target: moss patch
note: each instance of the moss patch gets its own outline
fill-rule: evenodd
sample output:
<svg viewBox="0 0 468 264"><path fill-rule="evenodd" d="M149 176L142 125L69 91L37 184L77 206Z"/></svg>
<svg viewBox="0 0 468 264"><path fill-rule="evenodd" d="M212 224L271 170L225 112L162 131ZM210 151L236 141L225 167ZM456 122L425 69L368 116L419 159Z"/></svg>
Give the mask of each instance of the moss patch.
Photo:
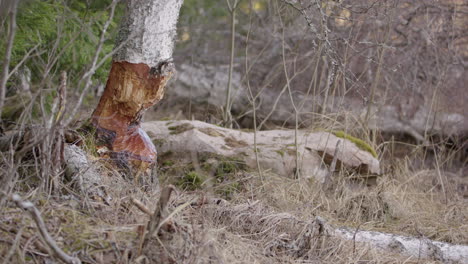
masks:
<svg viewBox="0 0 468 264"><path fill-rule="evenodd" d="M200 189L202 185L205 180L205 176L201 175L194 171L189 171L182 176L177 183L177 185L183 189L191 190Z"/></svg>
<svg viewBox="0 0 468 264"><path fill-rule="evenodd" d="M162 166L169 167L174 165L175 163L174 161L170 160L166 160L162 162Z"/></svg>
<svg viewBox="0 0 468 264"><path fill-rule="evenodd" d="M238 172L244 171L246 169L246 165L244 161L234 158L230 157L222 157L216 167L214 174L216 184L213 191L225 199L232 199L235 195L237 193L242 190L242 185L239 181L239 176Z"/></svg>
<svg viewBox="0 0 468 264"><path fill-rule="evenodd" d="M203 133L209 135L213 137L220 137L224 135L215 129L207 127L208 128L199 128L198 130Z"/></svg>
<svg viewBox="0 0 468 264"><path fill-rule="evenodd" d="M233 148L244 147L248 146L248 143L244 141L235 139L236 138L229 137L224 139L226 140L225 141L226 145Z"/></svg>
<svg viewBox="0 0 468 264"><path fill-rule="evenodd" d="M166 140L164 139L156 139L158 138L152 140L152 141L155 146L159 147L163 145L165 142L166 144Z"/></svg>
<svg viewBox="0 0 468 264"><path fill-rule="evenodd" d="M279 150L274 151L277 153L282 157L284 157L285 152L283 152L285 151L281 149Z"/></svg>
<svg viewBox="0 0 468 264"><path fill-rule="evenodd" d="M345 133L344 131L332 131L332 133L336 136L340 138L346 139L352 142L359 148L362 150L369 152L373 157L377 158L378 156L374 148L364 141L358 138L357 138Z"/></svg>
<svg viewBox="0 0 468 264"><path fill-rule="evenodd" d="M180 124L182 125L168 127L169 130L171 131L170 134L179 134L185 132L189 130L191 130L195 127L192 124L188 123L183 123L185 124Z"/></svg>
<svg viewBox="0 0 468 264"><path fill-rule="evenodd" d="M237 164L235 162L229 161L222 161L217 167L215 176L217 177L221 177L226 174L230 174L235 172L238 168Z"/></svg>

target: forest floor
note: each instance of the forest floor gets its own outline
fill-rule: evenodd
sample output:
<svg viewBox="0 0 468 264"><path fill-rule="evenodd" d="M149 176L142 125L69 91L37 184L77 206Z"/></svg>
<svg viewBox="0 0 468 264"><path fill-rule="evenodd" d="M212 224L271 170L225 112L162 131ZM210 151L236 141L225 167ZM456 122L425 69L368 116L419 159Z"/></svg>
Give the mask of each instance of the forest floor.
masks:
<svg viewBox="0 0 468 264"><path fill-rule="evenodd" d="M265 169L260 176L259 171L250 171L240 164L225 164L201 178L187 168L194 165L176 163L161 159L158 166L159 183L157 188L144 188L103 165L99 165L103 181L101 189L105 195L101 197L86 197L75 192L71 186L64 184L62 193L58 194L35 190L19 193L26 199L31 200L40 211L50 234L64 251L81 259L82 263L444 263L438 260L421 259L376 248L350 240L341 239L311 230L311 225L318 216L330 226L390 233L456 244L468 245L468 203L461 182L467 179L439 170L416 170L412 168L410 155L382 163L385 172L373 187L359 186L344 177L334 176L331 188L325 189L321 183L308 179L295 179L273 174ZM12 203L7 203L0 217L0 251L5 263L51 263L51 253L39 235L36 225L29 215ZM153 211L159 211L161 190L168 186L173 190L162 213L162 219L156 230L158 235L152 238L142 248L143 233Z"/></svg>

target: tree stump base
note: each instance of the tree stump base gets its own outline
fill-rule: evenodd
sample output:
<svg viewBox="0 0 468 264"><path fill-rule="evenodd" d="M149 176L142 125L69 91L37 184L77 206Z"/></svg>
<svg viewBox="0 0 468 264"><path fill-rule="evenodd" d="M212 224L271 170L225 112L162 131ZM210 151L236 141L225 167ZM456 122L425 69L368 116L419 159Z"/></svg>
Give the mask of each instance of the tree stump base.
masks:
<svg viewBox="0 0 468 264"><path fill-rule="evenodd" d="M143 112L161 100L164 94L164 86L173 74L173 66L171 62L162 62L156 67L150 67L143 63L136 64L123 61L114 61L109 76L104 92L92 116L92 122L96 130L97 145L99 153L108 157L121 169L136 179L143 174L151 174L151 170L156 161L157 155L156 148L146 133L140 127Z"/></svg>

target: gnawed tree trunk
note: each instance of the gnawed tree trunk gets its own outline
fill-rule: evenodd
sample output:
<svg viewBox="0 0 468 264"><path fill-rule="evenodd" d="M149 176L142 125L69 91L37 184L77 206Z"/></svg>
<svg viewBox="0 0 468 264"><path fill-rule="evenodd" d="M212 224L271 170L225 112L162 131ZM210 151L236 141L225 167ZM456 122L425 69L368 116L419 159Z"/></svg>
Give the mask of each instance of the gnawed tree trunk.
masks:
<svg viewBox="0 0 468 264"><path fill-rule="evenodd" d="M92 116L93 124L96 128L99 148L106 147L108 156L115 160L120 167L131 171L133 175L148 171L151 166L155 162L157 153L153 144L146 134L140 127L140 122L144 111L162 99L165 85L170 78L174 70L171 60L173 48L173 39L176 34L176 25L181 5L184 0L126 0L126 12L120 27L119 35L115 46L117 50L114 56L112 66L105 90Z"/></svg>

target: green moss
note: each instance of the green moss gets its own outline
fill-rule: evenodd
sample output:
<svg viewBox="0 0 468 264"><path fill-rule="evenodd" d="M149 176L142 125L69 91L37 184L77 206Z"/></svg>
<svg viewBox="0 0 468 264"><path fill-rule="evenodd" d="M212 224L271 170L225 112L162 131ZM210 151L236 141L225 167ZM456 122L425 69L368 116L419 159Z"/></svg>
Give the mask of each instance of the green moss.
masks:
<svg viewBox="0 0 468 264"><path fill-rule="evenodd" d="M274 152L278 153L281 157L284 157L285 152L283 151L285 150L277 150Z"/></svg>
<svg viewBox="0 0 468 264"><path fill-rule="evenodd" d="M208 128L199 128L198 130L203 133L209 135L213 137L219 137L223 136L223 134L216 130L212 128L206 127Z"/></svg>
<svg viewBox="0 0 468 264"><path fill-rule="evenodd" d="M218 177L222 177L223 175L232 173L236 171L237 169L237 167L235 163L228 161L222 161L217 168L215 176Z"/></svg>
<svg viewBox="0 0 468 264"><path fill-rule="evenodd" d="M63 247L64 251L73 252L83 250L90 247L93 248L98 248L96 244L100 244L99 248L103 247L107 248L110 246L108 242L100 238L92 228L94 226L97 224L94 218L74 210L61 210L57 212L60 214L60 228L63 232L61 233L64 238L65 243ZM52 217L48 215L47 218Z"/></svg>
<svg viewBox="0 0 468 264"><path fill-rule="evenodd" d="M223 186L215 192L217 193L226 199L231 199L234 195L240 191L241 186L239 182L233 182Z"/></svg>
<svg viewBox="0 0 468 264"><path fill-rule="evenodd" d="M243 170L246 168L245 162L243 160L234 158L232 157L223 157L220 162L216 169L215 173L215 177L219 180L222 181L228 175L230 175L238 171Z"/></svg>
<svg viewBox="0 0 468 264"><path fill-rule="evenodd" d="M213 166L213 164L205 162L204 162L201 167L204 171L209 172L212 170Z"/></svg>
<svg viewBox="0 0 468 264"><path fill-rule="evenodd" d="M344 131L332 131L332 133L336 136L340 138L346 139L352 142L359 148L372 154L373 157L377 158L378 155L377 154L375 150L369 144L362 140L345 133Z"/></svg>
<svg viewBox="0 0 468 264"><path fill-rule="evenodd" d="M182 125L168 127L169 130L171 131L170 134L179 134L185 132L194 128L194 126L189 123L183 123L185 124L180 124Z"/></svg>
<svg viewBox="0 0 468 264"><path fill-rule="evenodd" d="M159 153L159 158L164 159L169 157L173 155L174 153L170 150L165 152L164 152L160 154Z"/></svg>
<svg viewBox="0 0 468 264"><path fill-rule="evenodd" d="M165 160L164 162L163 160L162 166L167 166L165 167L173 166L175 164L174 161L170 160Z"/></svg>
<svg viewBox="0 0 468 264"><path fill-rule="evenodd" d="M152 141L154 145L158 147L164 145L162 144L166 143L166 140L164 139L155 139Z"/></svg>
<svg viewBox="0 0 468 264"><path fill-rule="evenodd" d="M177 183L178 186L184 189L192 190L199 189L200 189L202 185L205 180L205 177L201 175L194 171L189 171L182 176Z"/></svg>
<svg viewBox="0 0 468 264"><path fill-rule="evenodd" d="M232 137L229 137L224 139L227 146L228 146L232 148L238 148L247 147L248 145L248 143L242 140L238 140Z"/></svg>

